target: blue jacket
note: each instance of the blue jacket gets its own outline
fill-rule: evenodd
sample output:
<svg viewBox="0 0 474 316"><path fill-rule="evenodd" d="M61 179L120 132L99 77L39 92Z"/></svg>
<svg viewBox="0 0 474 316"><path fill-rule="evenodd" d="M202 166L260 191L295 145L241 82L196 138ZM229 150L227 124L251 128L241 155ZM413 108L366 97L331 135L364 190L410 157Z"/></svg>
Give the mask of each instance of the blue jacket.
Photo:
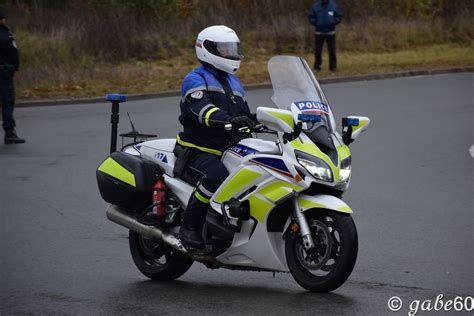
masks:
<svg viewBox="0 0 474 316"><path fill-rule="evenodd" d="M330 1L326 4L323 4L320 2L315 3L312 7L308 15L309 20L311 24L315 26L316 32L326 33L335 32L336 25L340 23L342 19L342 15L337 5L334 1Z"/></svg>
<svg viewBox="0 0 474 316"><path fill-rule="evenodd" d="M246 116L252 118L248 105L244 98L245 93L239 79L235 76L210 67L202 66L191 71L184 79L182 85L182 98L180 104L181 114L178 119L183 126L183 132L179 133L177 142L183 146L198 148L197 149L219 155L225 149L238 140L240 136L236 131L226 131L223 126L228 123L232 117L241 116ZM233 96L225 93L224 84L228 92L232 91Z"/></svg>
<svg viewBox="0 0 474 316"><path fill-rule="evenodd" d="M16 71L19 67L19 54L17 49L15 43L13 36L10 31L6 26L0 25L0 65L8 64L13 66Z"/></svg>

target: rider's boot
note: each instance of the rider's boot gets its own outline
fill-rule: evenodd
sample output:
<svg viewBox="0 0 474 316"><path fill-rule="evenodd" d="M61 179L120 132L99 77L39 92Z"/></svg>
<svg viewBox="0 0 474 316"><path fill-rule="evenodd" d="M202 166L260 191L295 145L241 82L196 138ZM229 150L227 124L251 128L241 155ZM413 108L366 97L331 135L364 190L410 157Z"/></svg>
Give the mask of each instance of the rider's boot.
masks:
<svg viewBox="0 0 474 316"><path fill-rule="evenodd" d="M7 144L18 144L25 143L25 139L19 137L16 133L15 129L13 129L5 132L4 143Z"/></svg>
<svg viewBox="0 0 474 316"><path fill-rule="evenodd" d="M180 237L185 246L190 248L199 249L203 248L204 247L204 243L202 238L201 229L199 228L183 224L180 229Z"/></svg>

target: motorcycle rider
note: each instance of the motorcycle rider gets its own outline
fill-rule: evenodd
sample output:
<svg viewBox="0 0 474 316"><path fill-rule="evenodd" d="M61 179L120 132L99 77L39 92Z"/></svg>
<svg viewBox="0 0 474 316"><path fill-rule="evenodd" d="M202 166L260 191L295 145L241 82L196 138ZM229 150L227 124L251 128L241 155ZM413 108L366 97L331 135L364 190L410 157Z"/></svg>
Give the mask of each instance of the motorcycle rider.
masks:
<svg viewBox="0 0 474 316"><path fill-rule="evenodd" d="M203 176L190 199L187 208L183 214L180 236L186 246L198 248L204 246L200 231L206 215L210 198L220 185L227 177L229 173L220 159L223 151L238 140L241 136L236 129L243 127L253 127L255 123L255 115L251 114L247 103L244 97L245 93L239 79L234 75L239 68L242 56L241 52L240 41L235 31L226 26L218 25L205 28L198 34L195 47L197 57L202 65L188 73L182 82L182 98L180 104L181 113L178 119L183 126L183 131L178 134L177 139L178 146L182 146L192 151L192 157L187 163L187 168L199 171ZM226 131L224 126L229 123L233 125L234 131Z"/></svg>

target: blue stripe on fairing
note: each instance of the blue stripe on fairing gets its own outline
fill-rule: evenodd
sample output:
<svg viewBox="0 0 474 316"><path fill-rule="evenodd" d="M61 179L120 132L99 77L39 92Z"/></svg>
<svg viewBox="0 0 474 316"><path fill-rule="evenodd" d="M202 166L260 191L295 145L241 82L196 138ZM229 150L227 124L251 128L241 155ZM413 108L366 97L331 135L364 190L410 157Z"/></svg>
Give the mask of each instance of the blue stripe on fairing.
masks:
<svg viewBox="0 0 474 316"><path fill-rule="evenodd" d="M238 155L242 157L258 152L259 151L255 149L244 145L238 144L229 148L229 151Z"/></svg>
<svg viewBox="0 0 474 316"><path fill-rule="evenodd" d="M289 170L283 160L279 159L271 158L258 157L251 160L274 168L280 170L284 172L289 172Z"/></svg>

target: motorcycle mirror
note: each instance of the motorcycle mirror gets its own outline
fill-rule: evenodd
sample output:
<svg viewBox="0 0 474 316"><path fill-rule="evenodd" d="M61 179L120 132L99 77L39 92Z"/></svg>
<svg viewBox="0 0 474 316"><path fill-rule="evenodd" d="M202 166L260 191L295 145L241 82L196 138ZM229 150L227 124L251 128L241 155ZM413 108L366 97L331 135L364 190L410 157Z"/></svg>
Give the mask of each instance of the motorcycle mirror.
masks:
<svg viewBox="0 0 474 316"><path fill-rule="evenodd" d="M342 119L342 134L343 142L347 145L351 144L362 132L366 130L371 120L367 117L357 116L349 116Z"/></svg>
<svg viewBox="0 0 474 316"><path fill-rule="evenodd" d="M297 138L298 138L302 130L302 123L303 122L299 121L298 122L294 128L294 131L291 133L285 133L283 136L284 141L292 141Z"/></svg>
<svg viewBox="0 0 474 316"><path fill-rule="evenodd" d="M342 125L343 127L348 126L359 126L359 120L358 118L344 117L342 120Z"/></svg>

